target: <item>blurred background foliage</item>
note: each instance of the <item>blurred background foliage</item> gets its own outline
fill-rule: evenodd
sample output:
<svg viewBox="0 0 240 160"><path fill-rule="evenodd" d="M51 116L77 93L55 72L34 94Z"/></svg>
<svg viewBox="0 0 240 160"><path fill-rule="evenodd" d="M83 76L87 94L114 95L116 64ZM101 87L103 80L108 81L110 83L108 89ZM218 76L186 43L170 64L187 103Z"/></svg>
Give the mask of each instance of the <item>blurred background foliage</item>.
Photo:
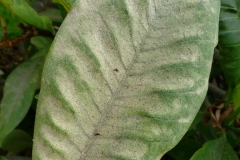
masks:
<svg viewBox="0 0 240 160"><path fill-rule="evenodd" d="M27 160L31 159L32 144L36 107L38 94L40 90L40 81L43 64L51 44L63 20L74 4L75 0L23 0L19 1L13 0L0 0L0 18L1 22L0 31L0 98L1 102L0 107L0 160ZM234 160L240 157L240 94L240 52L240 21L239 17L240 5L240 0L221 0L221 12L219 22L219 42L214 51L211 73L209 79L209 89L205 99L196 117L188 131L177 146L164 155L163 160L181 160L206 158L214 154L214 159L229 159Z"/></svg>

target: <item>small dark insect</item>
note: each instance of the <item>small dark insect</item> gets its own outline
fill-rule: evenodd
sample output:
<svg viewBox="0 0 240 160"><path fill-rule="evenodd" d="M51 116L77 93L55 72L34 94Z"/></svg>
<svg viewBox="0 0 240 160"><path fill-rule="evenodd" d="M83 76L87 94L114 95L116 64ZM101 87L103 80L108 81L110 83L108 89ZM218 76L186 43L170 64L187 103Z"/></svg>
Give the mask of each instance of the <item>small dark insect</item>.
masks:
<svg viewBox="0 0 240 160"><path fill-rule="evenodd" d="M99 136L101 134L99 133L95 133L94 136Z"/></svg>
<svg viewBox="0 0 240 160"><path fill-rule="evenodd" d="M118 72L120 71L116 68L112 71Z"/></svg>

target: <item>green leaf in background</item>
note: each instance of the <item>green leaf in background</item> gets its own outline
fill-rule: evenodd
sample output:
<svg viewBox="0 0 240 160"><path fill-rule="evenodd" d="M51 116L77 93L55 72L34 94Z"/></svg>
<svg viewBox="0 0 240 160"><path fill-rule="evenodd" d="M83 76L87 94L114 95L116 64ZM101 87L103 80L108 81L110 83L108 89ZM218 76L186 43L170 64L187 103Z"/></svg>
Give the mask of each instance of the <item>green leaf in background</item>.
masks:
<svg viewBox="0 0 240 160"><path fill-rule="evenodd" d="M191 159L192 160L239 160L238 156L237 155L234 151L232 147L229 144L226 138L225 137L221 137L221 138L214 140L209 141L205 143L203 147L195 153Z"/></svg>
<svg viewBox="0 0 240 160"><path fill-rule="evenodd" d="M223 70L226 79L229 85L229 91L227 99L227 102L231 102L233 103L234 111L230 115L226 122L229 126L234 121L237 116L240 117L240 113L239 109L240 105L240 53L240 18L240 1L232 0L221 0L221 7L219 25L219 40L218 44L221 57L221 66Z"/></svg>
<svg viewBox="0 0 240 160"><path fill-rule="evenodd" d="M3 160L30 160L32 159L28 157L18 156L7 156L6 159ZM0 158L0 160L1 160L1 159Z"/></svg>
<svg viewBox="0 0 240 160"><path fill-rule="evenodd" d="M205 139L205 140L209 140L213 139L218 138L218 136L216 132L212 126L212 125L213 124L209 123L206 125L202 120L201 122L197 124L196 129Z"/></svg>
<svg viewBox="0 0 240 160"><path fill-rule="evenodd" d="M171 150L167 153L173 158L175 159L173 160L189 160L196 151L202 147L202 145L198 142L195 140L185 137L183 137L179 143Z"/></svg>
<svg viewBox="0 0 240 160"><path fill-rule="evenodd" d="M6 160L8 159L2 156L0 156L0 160Z"/></svg>
<svg viewBox="0 0 240 160"><path fill-rule="evenodd" d="M66 0L64 1L68 2L72 7L73 5L74 4L76 0ZM61 1L62 0L60 0L60 1Z"/></svg>
<svg viewBox="0 0 240 160"><path fill-rule="evenodd" d="M237 85L236 85L233 91L232 96L232 101L234 105L234 108L238 110L239 110L240 106L240 83ZM235 119L237 115L239 119L240 117L240 112L236 113Z"/></svg>
<svg viewBox="0 0 240 160"><path fill-rule="evenodd" d="M191 125L188 130L190 130L194 128L194 126L195 128L197 124L202 121L204 117L204 113L202 112L198 112Z"/></svg>
<svg viewBox="0 0 240 160"><path fill-rule="evenodd" d="M63 18L59 9L50 9L43 11L38 14L41 16L46 16L50 18L52 20L50 21L57 22L61 23L63 20Z"/></svg>
<svg viewBox="0 0 240 160"><path fill-rule="evenodd" d="M11 11L24 21L41 29L50 31L50 32L54 33L54 31L51 20L47 17L43 16L39 16L35 10L24 0L0 0L1 4L2 3Z"/></svg>
<svg viewBox="0 0 240 160"><path fill-rule="evenodd" d="M33 44L38 50L41 50L49 47L52 42L52 41L53 40L49 39L39 36L35 36L33 37L32 37L30 41L32 45Z"/></svg>
<svg viewBox="0 0 240 160"><path fill-rule="evenodd" d="M71 9L76 0L53 0L53 2L61 4L65 9L68 13Z"/></svg>
<svg viewBox="0 0 240 160"><path fill-rule="evenodd" d="M4 87L4 94L3 98L1 102L0 111L0 147L4 138L20 123L27 113L31 104L32 100L34 97L35 90L39 80L42 70L42 68L46 53L48 52L48 47L44 48L31 58L25 62L19 65L16 69L11 72L6 81Z"/></svg>
<svg viewBox="0 0 240 160"><path fill-rule="evenodd" d="M20 22L19 18L17 17L11 12L1 3L0 4L0 16L3 17L6 22L7 32L7 38L8 40L11 39L18 37L22 35L22 31L18 26L18 25ZM3 29L1 25L0 28L0 40L3 36Z"/></svg>
<svg viewBox="0 0 240 160"><path fill-rule="evenodd" d="M220 49L220 55L222 56L221 63L225 76L230 86L231 87L235 87L239 82L240 84L240 51L240 45L239 47L240 41L240 17L240 2L235 0L221 0L221 9L219 23L219 42L218 42Z"/></svg>
<svg viewBox="0 0 240 160"><path fill-rule="evenodd" d="M213 50L216 44L218 31L219 1L214 0L202 1L179 0L169 1L154 0L114 1L104 0L100 1L92 0L80 0L75 2L74 6L63 23L54 41L44 67L42 83L38 104L35 126L33 154L33 160L42 159L125 159L159 160L163 154L175 146L187 131L199 109L204 99L208 86L208 79L211 67Z"/></svg>
<svg viewBox="0 0 240 160"><path fill-rule="evenodd" d="M32 137L24 131L20 130L13 130L11 133L6 136L2 143L1 148L6 151L15 151L17 152L22 151L26 149L28 149L32 147Z"/></svg>

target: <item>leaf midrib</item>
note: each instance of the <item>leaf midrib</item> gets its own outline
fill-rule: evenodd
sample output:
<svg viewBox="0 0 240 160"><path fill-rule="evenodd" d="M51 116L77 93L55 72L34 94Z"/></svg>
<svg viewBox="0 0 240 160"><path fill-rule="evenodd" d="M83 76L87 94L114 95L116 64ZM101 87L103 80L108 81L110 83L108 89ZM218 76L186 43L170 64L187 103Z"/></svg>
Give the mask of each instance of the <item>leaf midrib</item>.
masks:
<svg viewBox="0 0 240 160"><path fill-rule="evenodd" d="M143 42L144 44L144 38L145 40L148 36L150 32L151 28L152 25L147 25L150 26L148 31L146 32L146 36L145 36L141 39L141 43L138 45L140 46L138 50L134 44L133 39L133 31L132 33L133 28L131 24L131 22L129 25L131 37L131 41L135 52L132 60L126 68L124 67L126 69L125 76L120 81L118 89L112 94L112 97L110 101L108 106L107 106L105 110L102 114L104 115L102 116L101 117L100 122L96 125L95 129L93 132L92 137L90 137L86 143L85 147L82 152L80 158L84 157L85 154L83 153L86 153L90 147L92 147L93 142L97 139L96 138L94 135L95 132L100 130L106 120L107 115L109 115L109 113L113 108L114 105L113 104L115 100L118 96L120 91L121 91L122 87L124 84L123 82L127 79L129 75L129 71L131 70L137 59L138 55L141 51L142 47ZM104 23L107 24L102 17L101 13L98 12ZM129 21L131 20L129 17ZM126 3L125 6L127 6ZM131 13L127 14L130 15L130 14ZM154 16L154 18L153 21L155 18Z"/></svg>

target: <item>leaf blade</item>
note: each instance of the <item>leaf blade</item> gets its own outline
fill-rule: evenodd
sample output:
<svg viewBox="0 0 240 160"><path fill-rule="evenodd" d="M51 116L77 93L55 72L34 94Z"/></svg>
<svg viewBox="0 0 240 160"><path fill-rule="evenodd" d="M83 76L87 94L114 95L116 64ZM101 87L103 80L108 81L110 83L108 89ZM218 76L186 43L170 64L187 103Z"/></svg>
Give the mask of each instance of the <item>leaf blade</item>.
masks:
<svg viewBox="0 0 240 160"><path fill-rule="evenodd" d="M107 1L95 2L77 1L74 8L70 11L67 18L60 29L44 67L42 88L39 99L34 139L34 152L33 157L37 159L53 157L53 159L85 159L98 157L114 159L158 159L178 142L187 130L198 110L204 98L208 84L207 84L213 50L216 40L218 20L218 1L207 2L203 5L200 1L195 2L185 1L169 2L137 1L133 2L127 1ZM180 17L182 27L169 29ZM179 15L175 13L182 10L187 11ZM74 20L78 22L77 26L72 25ZM185 28L190 23L191 27ZM71 148L71 154L69 154L69 148ZM213 12L212 6L216 7ZM203 23L207 26L201 25Z"/></svg>
<svg viewBox="0 0 240 160"><path fill-rule="evenodd" d="M200 159L205 160L209 159L216 160L237 160L239 159L237 155L232 148L225 137L221 137L221 138L214 140L209 141L205 143L203 147L196 152L191 159L192 160L198 160Z"/></svg>
<svg viewBox="0 0 240 160"><path fill-rule="evenodd" d="M13 151L17 152L22 151L26 149L30 149L32 146L32 138L29 134L22 130L15 130L11 132L3 141L1 148L6 151Z"/></svg>
<svg viewBox="0 0 240 160"><path fill-rule="evenodd" d="M239 26L240 20L238 16L236 15L239 15L239 7L238 2L232 0L228 1L224 0L221 0L221 8L219 24L219 41L220 53L223 58L221 60L221 67L222 67L227 80L231 88L233 88L240 82L239 77L239 73L238 69L239 64L238 57L239 57L238 52L239 48L237 44L240 42L238 38L236 38L236 33L238 36L239 32Z"/></svg>
<svg viewBox="0 0 240 160"><path fill-rule="evenodd" d="M3 98L1 102L0 123L0 144L1 144L5 137L19 124L26 114L31 104L35 92L36 86L38 83L41 73L41 67L42 69L41 63L43 66L44 55L47 51L46 48L27 61L21 64L13 71L11 73L8 77L5 83L4 88L4 94Z"/></svg>

